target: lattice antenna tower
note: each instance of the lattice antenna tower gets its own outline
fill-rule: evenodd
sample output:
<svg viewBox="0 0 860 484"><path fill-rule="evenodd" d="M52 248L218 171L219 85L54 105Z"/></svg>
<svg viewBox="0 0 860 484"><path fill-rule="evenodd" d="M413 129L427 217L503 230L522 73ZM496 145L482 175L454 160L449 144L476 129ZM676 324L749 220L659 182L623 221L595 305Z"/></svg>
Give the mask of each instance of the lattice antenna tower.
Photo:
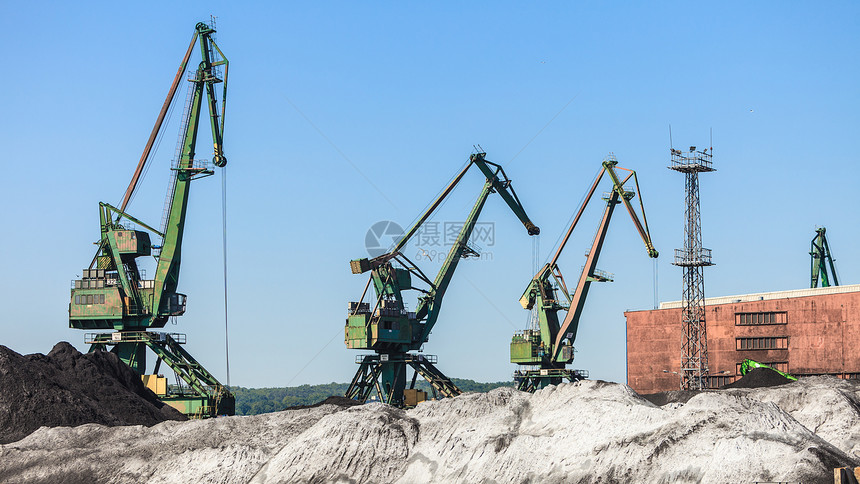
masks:
<svg viewBox="0 0 860 484"><path fill-rule="evenodd" d="M671 148L670 169L685 174L685 211L684 244L683 249L675 249L674 265L682 267L683 271L682 319L683 339L680 384L681 390L692 390L708 388L708 358L703 267L712 265L711 250L702 247L699 187L698 177L700 173L716 171L712 166L713 148L697 151L696 146L691 146L687 153Z"/></svg>

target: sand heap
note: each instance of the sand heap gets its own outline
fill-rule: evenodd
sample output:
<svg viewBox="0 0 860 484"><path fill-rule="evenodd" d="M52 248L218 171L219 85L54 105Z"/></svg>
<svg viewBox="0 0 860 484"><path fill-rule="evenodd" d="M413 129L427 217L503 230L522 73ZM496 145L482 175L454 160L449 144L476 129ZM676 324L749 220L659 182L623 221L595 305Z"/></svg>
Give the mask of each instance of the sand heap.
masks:
<svg viewBox="0 0 860 484"><path fill-rule="evenodd" d="M0 481L16 483L57 482L178 483L377 482L381 483L450 482L647 482L651 483L788 481L795 482L824 482L832 479L833 467L860 465L860 410L858 385L829 378L816 378L774 387L701 392L684 403L652 404L624 385L595 381L562 384L529 394L506 388L421 404L414 410L402 411L377 403L350 407L330 404L263 415L183 422L166 422L150 427L108 427L92 424L71 428L42 428L18 442L0 447Z"/></svg>
<svg viewBox="0 0 860 484"><path fill-rule="evenodd" d="M154 393L144 387L139 377L113 353L99 352L83 355L67 342L60 342L47 355L37 354L23 356L0 345L0 444L19 440L42 426L74 426L89 423L97 423L109 426L141 424L149 426L168 420L185 420L184 416L172 408L158 401Z"/></svg>

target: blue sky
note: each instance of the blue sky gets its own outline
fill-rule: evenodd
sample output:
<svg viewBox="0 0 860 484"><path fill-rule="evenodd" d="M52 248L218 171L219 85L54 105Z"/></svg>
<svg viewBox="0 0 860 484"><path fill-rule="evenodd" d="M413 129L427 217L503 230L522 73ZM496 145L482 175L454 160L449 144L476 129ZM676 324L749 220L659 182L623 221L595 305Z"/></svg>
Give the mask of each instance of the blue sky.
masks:
<svg viewBox="0 0 860 484"><path fill-rule="evenodd" d="M359 297L366 278L350 274L348 260L364 256L365 233L376 221L391 220L407 227L480 144L490 160L504 165L530 217L543 229L540 245L543 263L608 152L638 172L654 243L660 252L657 293L660 301L680 299L682 273L670 263L673 249L682 245L683 176L667 169L670 123L676 147L707 146L712 127L717 172L701 176L704 243L717 265L706 270L707 296L803 288L809 282L809 242L817 225L826 225L842 283L860 283L860 259L850 244L860 236L856 206L857 133L860 128L860 6L855 2L645 2L447 3L247 2L122 3L4 2L0 4L0 109L2 236L0 343L22 353L47 352L56 341L68 340L84 351L83 332L67 329L68 284L89 262L98 233L97 202L119 203L196 22L217 15L217 40L232 63L224 138L228 183L231 384L254 387L349 381L357 365L341 340L347 302ZM439 356L439 368L451 376L487 381L509 379L508 346L512 331L524 328L528 314L516 303L532 273L532 241L499 197L489 199L482 220L495 224L492 258L461 263L425 352ZM598 267L615 274L617 282L592 287L580 326L575 367L588 369L594 378L625 381L624 311L653 306L653 266L625 212L617 211ZM180 288L189 297L187 314L168 330L188 334L187 349L220 378L225 379L219 179L209 177L192 187ZM129 212L156 224L160 219L178 127L175 115ZM569 280L575 279L599 218L600 204L593 205L559 264ZM462 221L481 187L481 177L471 172L433 221ZM205 131L198 157L211 158Z"/></svg>

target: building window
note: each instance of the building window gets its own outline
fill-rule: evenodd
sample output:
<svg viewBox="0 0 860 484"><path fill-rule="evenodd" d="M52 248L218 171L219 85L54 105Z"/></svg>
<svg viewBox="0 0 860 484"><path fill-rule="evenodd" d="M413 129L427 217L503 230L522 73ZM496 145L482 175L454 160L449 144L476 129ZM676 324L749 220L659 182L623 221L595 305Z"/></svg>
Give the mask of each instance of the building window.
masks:
<svg viewBox="0 0 860 484"><path fill-rule="evenodd" d="M79 295L75 295L74 300L76 305L84 305L101 304L105 304L105 294L101 294Z"/></svg>
<svg viewBox="0 0 860 484"><path fill-rule="evenodd" d="M708 376L708 388L715 389L722 387L728 384L733 382L735 378L734 376Z"/></svg>
<svg viewBox="0 0 860 484"><path fill-rule="evenodd" d="M751 312L749 313L735 313L736 325L741 325L745 326L752 325L762 325L783 324L787 324L787 316L786 312Z"/></svg>
<svg viewBox="0 0 860 484"><path fill-rule="evenodd" d="M788 349L788 337L784 336L780 337L767 337L745 338L736 338L736 350L761 350L784 349Z"/></svg>

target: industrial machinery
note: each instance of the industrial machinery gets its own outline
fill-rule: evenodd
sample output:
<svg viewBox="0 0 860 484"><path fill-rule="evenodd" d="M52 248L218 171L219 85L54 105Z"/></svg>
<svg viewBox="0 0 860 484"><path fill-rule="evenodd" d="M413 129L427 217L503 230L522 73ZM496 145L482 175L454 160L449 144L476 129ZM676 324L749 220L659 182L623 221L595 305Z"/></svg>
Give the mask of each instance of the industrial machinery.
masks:
<svg viewBox="0 0 860 484"><path fill-rule="evenodd" d="M810 252L811 258L811 282L810 288L817 288L820 277L821 287L837 286L839 285L834 262L830 250L826 237L826 228L822 227L816 229L816 236L812 239Z"/></svg>
<svg viewBox="0 0 860 484"><path fill-rule="evenodd" d="M360 366L346 393L346 397L365 402L374 389L382 402L401 407L409 403L404 398L404 392L414 401L413 394L406 389L407 366L414 370L408 390L413 390L419 374L428 381L434 396L456 396L462 392L435 366L436 356L421 354L422 348L438 319L444 294L461 259L478 255L476 250L467 245L478 218L489 195L495 192L501 196L531 235L539 234L539 228L530 221L501 166L485 159L485 152L470 155L469 162L442 192L388 253L371 259L364 258L350 261L353 274L370 272L370 277L358 302L350 302L345 331L345 343L350 349L373 350L375 354L359 355L356 361ZM479 196L467 218L464 222L436 277L433 281L401 251L419 229L442 203L472 166L478 167L486 179ZM414 313L409 311L404 303L404 296L413 290L420 293ZM364 300L371 283L376 294L375 299L365 304Z"/></svg>
<svg viewBox="0 0 860 484"><path fill-rule="evenodd" d="M196 141L204 97L208 108L214 147L213 164L221 168L226 165L222 143L228 62L212 38L215 30L203 22L198 24L119 209L106 203L99 203L101 233L96 254L80 279L73 281L69 311L69 326L76 329L113 331L86 334L85 340L93 351L110 349L142 377L144 383L164 401L189 416L203 417L234 414L234 396L181 346L185 341L185 335L150 331L154 328L163 328L170 318L183 315L186 307L186 295L178 292L182 242L185 226L191 181L214 174L206 160L195 160ZM180 135L161 230L157 230L126 212L126 207L134 192L197 42L203 59L191 76ZM147 279L138 265L138 257L154 256L156 265L154 279ZM176 373L176 385L168 386L165 378L158 374L162 362ZM146 347L158 356L152 374L146 374ZM223 82L220 114L215 86ZM153 245L151 235L160 240L160 245ZM223 79L220 72L222 65L224 69Z"/></svg>
<svg viewBox="0 0 860 484"><path fill-rule="evenodd" d="M566 369L566 365L572 362L574 357L574 344L581 315L591 282L605 282L613 280L610 275L595 268L615 206L623 202L646 246L649 257L656 258L658 254L651 241L641 195L639 199L642 218L642 223L630 201L639 191L638 181L634 171L619 167L613 154L602 162L602 167L551 260L537 272L521 297L520 302L524 309L533 310L533 321L530 329L515 333L511 343L511 362L521 366L513 375L519 390L533 392L548 385L560 383L565 380L576 381L587 377L587 373L581 370ZM613 184L611 191L604 196L606 207L574 292L570 293L557 263L560 256L604 174L608 174ZM623 170L630 173L621 181L615 170ZM632 179L635 185L635 191L626 189L625 184ZM567 311L563 320L560 324L558 311Z"/></svg>
<svg viewBox="0 0 860 484"><path fill-rule="evenodd" d="M797 378L787 373L781 371L767 364L758 362L754 360L749 359L745 359L741 364L740 369L740 373L743 377L753 369L758 368L766 368L776 372L786 378L793 381L797 381Z"/></svg>

